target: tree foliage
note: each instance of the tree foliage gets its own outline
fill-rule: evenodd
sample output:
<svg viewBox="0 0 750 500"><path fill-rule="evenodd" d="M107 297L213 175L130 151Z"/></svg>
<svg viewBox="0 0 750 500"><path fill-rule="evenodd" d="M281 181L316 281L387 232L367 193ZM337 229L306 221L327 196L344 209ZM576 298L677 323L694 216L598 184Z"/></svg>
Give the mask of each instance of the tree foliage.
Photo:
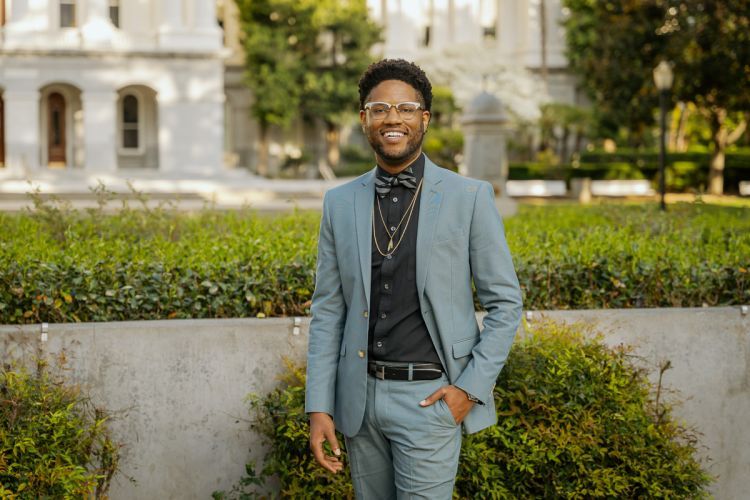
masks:
<svg viewBox="0 0 750 500"><path fill-rule="evenodd" d="M240 12L246 58L246 81L255 98L252 108L253 114L260 124L263 143L269 125L287 126L296 117L309 121L322 120L329 132L329 162L338 162L338 150L330 151L337 144L338 128L346 114L357 109L357 86L358 78L370 62L369 48L381 38L379 28L369 19L365 0L236 0Z"/></svg>
<svg viewBox="0 0 750 500"><path fill-rule="evenodd" d="M625 126L630 131L632 145L641 145L644 133L653 122L657 91L652 80L652 70L661 59L671 60L675 70L674 94L684 101L693 103L706 114L711 126L711 141L714 153L711 161L710 191L719 195L723 190L724 151L729 144L740 136L746 125L742 121L734 134L729 131L727 117L730 111L750 111L750 92L746 89L750 77L750 0L626 0L619 2L588 0L564 0L569 13L566 20L568 55L572 69L579 74L586 89L593 100L600 124L606 134L613 136L618 127Z"/></svg>

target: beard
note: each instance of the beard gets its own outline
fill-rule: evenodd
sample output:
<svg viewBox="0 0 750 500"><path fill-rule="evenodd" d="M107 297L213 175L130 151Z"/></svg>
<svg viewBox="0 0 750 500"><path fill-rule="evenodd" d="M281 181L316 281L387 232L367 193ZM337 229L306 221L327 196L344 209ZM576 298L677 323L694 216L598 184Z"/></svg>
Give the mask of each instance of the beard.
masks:
<svg viewBox="0 0 750 500"><path fill-rule="evenodd" d="M382 136L376 131L368 134L367 138L370 145L378 157L387 164L392 165L398 165L411 158L419 151L422 145L425 133L424 126L421 122L418 130L411 130L406 144L401 151L387 151L387 145L382 143Z"/></svg>

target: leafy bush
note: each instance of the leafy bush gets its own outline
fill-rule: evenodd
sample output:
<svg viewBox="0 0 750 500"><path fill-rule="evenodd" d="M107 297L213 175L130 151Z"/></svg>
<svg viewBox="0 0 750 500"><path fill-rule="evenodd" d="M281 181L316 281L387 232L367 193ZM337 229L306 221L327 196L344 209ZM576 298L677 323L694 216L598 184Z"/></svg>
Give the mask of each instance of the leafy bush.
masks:
<svg viewBox="0 0 750 500"><path fill-rule="evenodd" d="M111 438L107 426L108 416L103 410L94 407L76 386L66 383L61 374L52 374L45 362L39 362L36 373L31 374L25 369L13 369L8 366L0 370L0 498L106 498L111 479L118 467L119 447Z"/></svg>
<svg viewBox="0 0 750 500"><path fill-rule="evenodd" d="M48 207L24 215L0 214L0 286L0 324L187 318L210 318L308 314L314 283L318 213L302 213L272 217L256 215L249 211L223 212L208 210L188 215L171 211L126 209L115 216L92 212L54 211ZM673 204L665 215L654 205L522 206L519 215L506 219L506 232L528 309L616 308L747 304L750 300L750 209L699 204Z"/></svg>
<svg viewBox="0 0 750 500"><path fill-rule="evenodd" d="M455 491L457 498L698 498L707 496L705 488L711 480L695 458L697 444L695 435L672 419L670 406L659 400L643 369L635 365L627 348L610 349L580 326L566 326L543 322L515 345L494 391L499 417L498 425L464 438ZM263 494L263 487L272 476L279 481L282 498L352 498L348 468L340 475L331 475L316 465L308 448L308 424L304 409L304 368L294 368L283 385L264 397L252 397L250 403L255 429L264 437L269 448L262 468L248 463L246 476L231 492L214 494L217 499L252 498Z"/></svg>

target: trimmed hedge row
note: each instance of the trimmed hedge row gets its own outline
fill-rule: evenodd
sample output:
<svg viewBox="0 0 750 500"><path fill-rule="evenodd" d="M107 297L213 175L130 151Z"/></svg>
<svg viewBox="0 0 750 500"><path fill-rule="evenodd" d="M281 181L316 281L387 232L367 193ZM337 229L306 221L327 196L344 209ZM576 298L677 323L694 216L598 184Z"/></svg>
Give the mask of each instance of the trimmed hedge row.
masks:
<svg viewBox="0 0 750 500"><path fill-rule="evenodd" d="M191 215L160 211L125 211L116 216L70 212L0 216L0 324L187 318L210 318L308 314L314 283L318 213L303 213L278 217L261 217L248 212L205 211ZM528 309L609 308L750 304L750 208L678 204L662 215L654 205L618 205L521 207L520 214L506 221L506 231Z"/></svg>
<svg viewBox="0 0 750 500"><path fill-rule="evenodd" d="M658 178L659 164L658 152L642 152L625 151L616 153L594 152L582 152L578 166L566 165L551 166L536 162L520 163L511 163L509 170L509 180L528 180L532 179L561 180L568 182L572 179L588 177L597 180L630 179L649 179L655 182ZM696 152L669 153L667 157L666 174L667 189L671 191L684 191L707 186L710 160L710 153ZM750 151L737 151L726 153L724 177L725 191L729 193L737 193L740 181L750 180Z"/></svg>
<svg viewBox="0 0 750 500"><path fill-rule="evenodd" d="M499 420L498 424L464 439L453 498L706 498L710 478L696 459L697 437L672 419L670 405L654 397L654 388L649 383L644 369L633 364L633 358L626 348L610 349L600 342L582 334L582 328L542 323L530 335L516 342L494 390ZM213 493L216 500L263 498L353 498L348 468L336 475L329 474L316 464L308 448L308 418L304 411L304 368L292 368L283 386L266 395L250 397L250 410L254 428L270 446L261 468L252 463L246 465L246 474L231 491ZM264 491L270 478L277 479L281 491ZM337 440L345 448L343 436ZM344 465L349 465L344 451Z"/></svg>

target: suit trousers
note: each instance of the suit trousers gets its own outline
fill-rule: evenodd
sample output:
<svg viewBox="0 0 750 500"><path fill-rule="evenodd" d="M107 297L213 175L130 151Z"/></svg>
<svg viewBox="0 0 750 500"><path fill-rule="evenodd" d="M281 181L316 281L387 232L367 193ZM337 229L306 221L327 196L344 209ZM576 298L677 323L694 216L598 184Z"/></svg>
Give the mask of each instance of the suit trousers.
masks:
<svg viewBox="0 0 750 500"><path fill-rule="evenodd" d="M381 380L368 375L366 408L362 427L354 437L345 438L356 497L363 500L402 499L451 500L456 475L461 445L461 426L457 425L449 408L442 399L430 406L422 407L418 404L440 387L450 383L444 373L440 379L421 381Z"/></svg>

